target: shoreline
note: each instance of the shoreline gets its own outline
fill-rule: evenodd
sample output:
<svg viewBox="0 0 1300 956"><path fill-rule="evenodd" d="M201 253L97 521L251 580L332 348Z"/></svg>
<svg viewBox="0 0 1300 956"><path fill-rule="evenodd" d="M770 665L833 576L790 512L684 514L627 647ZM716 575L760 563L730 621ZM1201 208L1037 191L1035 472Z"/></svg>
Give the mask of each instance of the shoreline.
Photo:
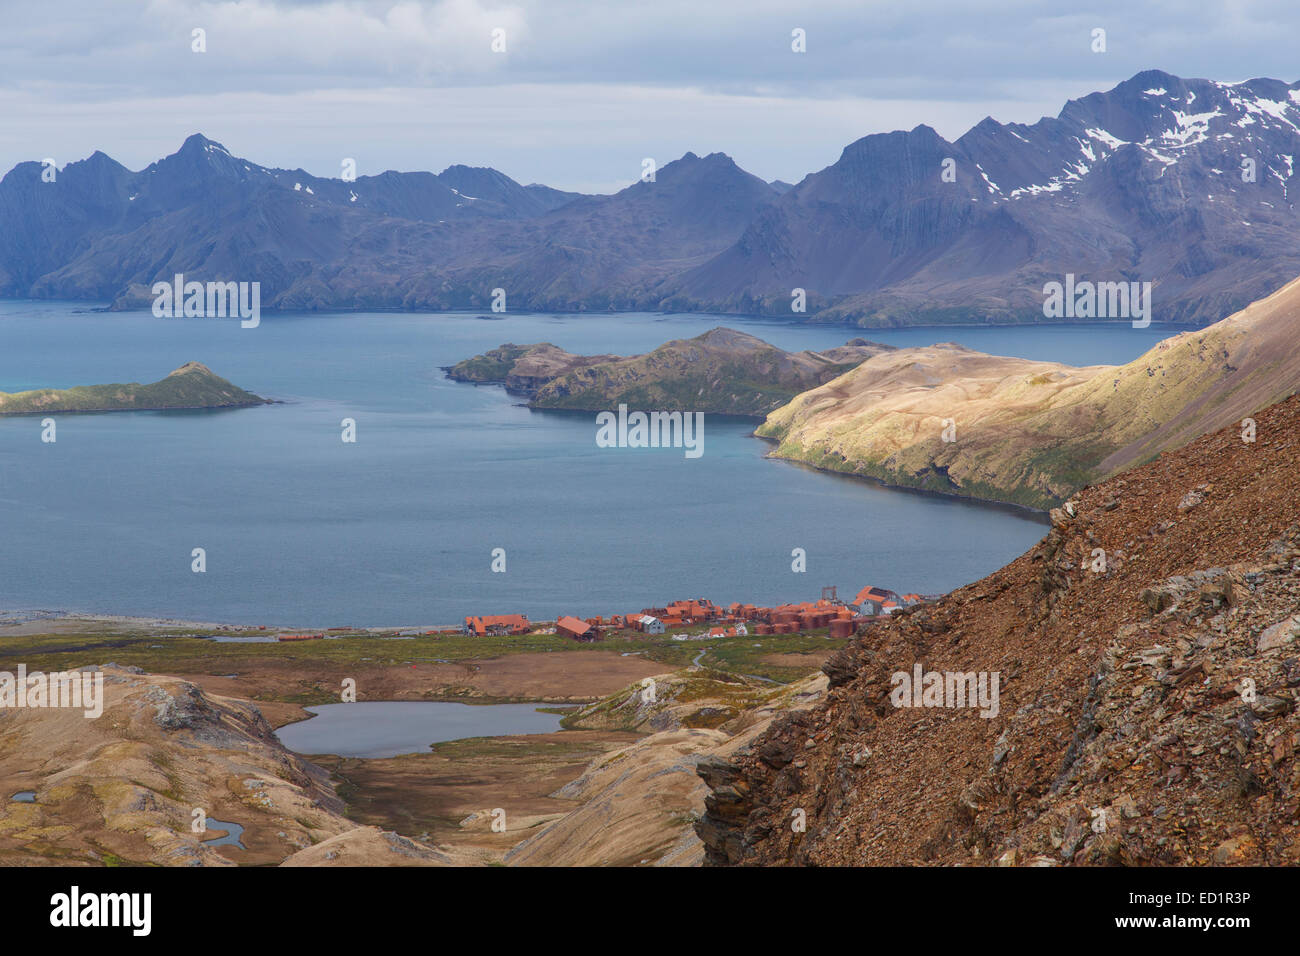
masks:
<svg viewBox="0 0 1300 956"><path fill-rule="evenodd" d="M224 634L251 634L271 636L279 632L328 631L327 627L269 624L246 624L197 621L188 619L146 615L117 615L43 609L0 609L0 637L37 633L74 633L83 630L123 627L138 630L155 630L218 631ZM372 634L391 634L417 630L421 636L427 631L460 627L453 624L427 625L407 625L390 626L368 625L347 628L349 635ZM52 630L48 627L51 623L57 626Z"/></svg>
<svg viewBox="0 0 1300 956"><path fill-rule="evenodd" d="M741 318L766 321L789 326L818 328L841 327L851 329L885 331L991 328L1121 326L1131 324L1129 319L1076 321L1038 321L1004 322L978 321L945 324L919 323L861 326L848 321L813 321L812 317L820 313L808 313L809 318L799 320L785 314L689 309L543 309L512 310L490 316L493 320L529 315L587 317L643 314L665 316L703 316L711 318ZM317 309L288 309L262 308L263 315L302 317L340 315L380 314L483 317L482 309L444 309L385 307L336 307ZM113 303L95 304L103 301L60 298L42 299L0 296L0 302L27 303L37 306L64 304L75 306L81 314L126 314L151 311L149 303L115 309ZM1150 327L1184 331L1198 331L1210 324L1163 322L1153 320Z"/></svg>
<svg viewBox="0 0 1300 956"><path fill-rule="evenodd" d="M253 408L287 403L281 400L263 399L261 401L210 405L178 406L141 406L135 407L86 409L70 408L48 408L36 410L14 411L0 411L0 417L19 417L28 416L110 414L147 411L156 412L179 411L217 411Z"/></svg>
<svg viewBox="0 0 1300 956"><path fill-rule="evenodd" d="M818 466L802 459L779 456L770 451L761 456L764 460L781 462L809 469L824 474L851 480L863 481L881 488L939 498L967 502L998 509L1003 509L1041 519L1041 523L1050 526L1050 509L1041 509L1013 502L938 490L891 483L873 476ZM779 440L758 434L756 429L750 436L778 447Z"/></svg>

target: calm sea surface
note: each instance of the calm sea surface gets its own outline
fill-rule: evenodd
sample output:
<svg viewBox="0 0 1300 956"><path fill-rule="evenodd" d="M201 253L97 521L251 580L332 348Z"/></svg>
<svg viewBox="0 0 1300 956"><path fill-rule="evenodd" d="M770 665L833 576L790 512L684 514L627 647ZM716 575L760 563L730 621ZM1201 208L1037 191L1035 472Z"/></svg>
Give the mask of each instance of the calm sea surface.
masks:
<svg viewBox="0 0 1300 956"><path fill-rule="evenodd" d="M58 415L56 444L41 443L40 417L0 417L0 610L41 609L304 626L451 624L469 614L522 612L535 619L629 611L683 597L768 603L817 598L824 584L851 594L869 582L902 591L942 592L976 579L1023 552L1046 531L1039 519L1008 509L899 491L762 458L769 445L751 436L753 421L707 417L702 458L686 460L681 449L601 449L592 414L531 412L499 388L450 383L439 367L505 343L549 341L574 352L634 353L726 323L788 349L830 347L859 334L897 346L952 341L996 353L1087 364L1130 361L1170 332L1119 326L859 331L700 315L512 315L494 321L467 315L358 314L264 317L256 330L230 320L164 320L142 313L89 313L82 304L0 302L0 391L159 379L191 359L240 386L284 404L227 411ZM357 420L357 443L340 441L342 418ZM793 548L807 550L807 573L791 572ZM207 573L191 572L191 551L206 549ZM506 550L506 573L490 571L495 548Z"/></svg>
<svg viewBox="0 0 1300 956"><path fill-rule="evenodd" d="M538 711L539 704L474 705L451 702L392 702L374 701L322 705L305 708L315 717L281 727L276 733L285 747L302 754L334 754L347 757L380 758L428 751L430 744L463 738L548 733L561 730L560 715Z"/></svg>

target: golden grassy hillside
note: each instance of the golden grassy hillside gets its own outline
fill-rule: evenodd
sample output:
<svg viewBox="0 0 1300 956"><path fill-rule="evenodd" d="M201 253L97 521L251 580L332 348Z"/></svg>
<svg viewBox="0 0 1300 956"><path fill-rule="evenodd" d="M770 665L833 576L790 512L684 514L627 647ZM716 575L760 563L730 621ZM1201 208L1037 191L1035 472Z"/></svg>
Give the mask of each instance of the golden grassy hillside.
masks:
<svg viewBox="0 0 1300 956"><path fill-rule="evenodd" d="M1126 365L1077 368L1060 364L986 355L950 343L879 354L829 383L805 393L771 414L757 433L778 442L773 455L900 485L1044 508L1059 502L1079 487L1174 448L1293 394L1300 382L1300 283L1298 279L1265 299L1201 331L1177 334Z"/></svg>

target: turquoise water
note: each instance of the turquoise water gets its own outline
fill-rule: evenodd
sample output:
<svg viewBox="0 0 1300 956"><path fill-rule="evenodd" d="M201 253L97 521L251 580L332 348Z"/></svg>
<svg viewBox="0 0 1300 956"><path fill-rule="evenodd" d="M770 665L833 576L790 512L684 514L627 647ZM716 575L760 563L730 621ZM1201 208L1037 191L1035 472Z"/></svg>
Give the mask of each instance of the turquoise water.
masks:
<svg viewBox="0 0 1300 956"><path fill-rule="evenodd" d="M309 627L456 623L469 614L520 612L535 619L631 611L681 597L768 603L817 598L824 584L851 593L869 583L920 593L942 592L978 578L1023 552L1045 532L1040 519L1014 510L894 490L762 458L769 445L751 436L753 421L707 417L702 458L686 459L680 449L597 448L594 415L530 411L500 389L449 382L439 368L502 343L549 341L575 352L636 353L725 323L787 348L825 348L860 334L895 345L955 341L987 351L1087 364L1128 361L1168 333L1122 326L866 331L692 315L512 315L491 322L468 315L369 314L265 316L256 330L228 320L165 320L141 313L88 313L80 305L0 301L0 390L157 379L189 360L201 361L231 382L284 404L238 410L59 415L57 443L41 443L40 417L0 417L0 610L32 608ZM357 443L340 441L342 418L357 420ZM793 548L807 550L807 573L791 572ZM206 549L207 572L191 572L192 549ZM494 548L506 549L506 573L490 571Z"/></svg>

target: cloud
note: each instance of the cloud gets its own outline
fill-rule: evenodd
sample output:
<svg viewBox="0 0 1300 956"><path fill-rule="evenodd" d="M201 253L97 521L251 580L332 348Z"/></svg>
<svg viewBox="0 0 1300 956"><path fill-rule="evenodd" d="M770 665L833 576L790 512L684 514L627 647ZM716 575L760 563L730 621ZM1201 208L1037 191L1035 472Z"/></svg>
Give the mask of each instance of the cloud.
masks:
<svg viewBox="0 0 1300 956"><path fill-rule="evenodd" d="M274 94L238 92L120 100L110 112L100 104L72 102L37 107L37 97L0 93L0 112L27 117L19 137L0 127L0 154L17 160L53 156L60 166L100 148L134 170L176 150L187 135L201 131L239 155L264 165L306 169L317 176L338 176L341 157L356 157L361 175L392 169L441 169L453 163L493 166L518 180L589 192L611 192L636 180L647 155L662 164L687 152L726 152L755 175L794 181L835 161L844 146L871 130L913 126L919 114L946 135L957 136L969 126L969 107L940 101L831 99L730 95L699 90L574 84L524 84L492 87L351 89ZM1008 101L998 111L1017 119L1036 119L1042 109ZM122 117L149 117L128 139L121 136Z"/></svg>
<svg viewBox="0 0 1300 956"><path fill-rule="evenodd" d="M1025 122L1058 111L1066 98L1109 87L1144 68L1233 81L1263 74L1295 79L1287 36L1294 35L1300 15L1289 0L1221 0L1192 6L1177 0L1101 0L1082 13L1045 0L924 0L908 3L825 0L813 6L770 0L621 0L611 4L580 0L114 0L51 0L10 21L0 39L0 97L8 122L0 135L0 166L41 155L80 156L98 147L136 167L171 150L184 134L198 129L259 161L333 171L340 142L388 167L427 168L470 161L562 187L619 183L628 154L664 156L721 149L762 176L795 179L835 159L843 145L864 134L927 123L952 139L986 115ZM1108 53L1091 53L1091 29L1107 30ZM191 30L206 30L207 53L191 53ZM806 30L807 53L791 52L790 31ZM491 52L492 30L505 30L506 53Z"/></svg>

